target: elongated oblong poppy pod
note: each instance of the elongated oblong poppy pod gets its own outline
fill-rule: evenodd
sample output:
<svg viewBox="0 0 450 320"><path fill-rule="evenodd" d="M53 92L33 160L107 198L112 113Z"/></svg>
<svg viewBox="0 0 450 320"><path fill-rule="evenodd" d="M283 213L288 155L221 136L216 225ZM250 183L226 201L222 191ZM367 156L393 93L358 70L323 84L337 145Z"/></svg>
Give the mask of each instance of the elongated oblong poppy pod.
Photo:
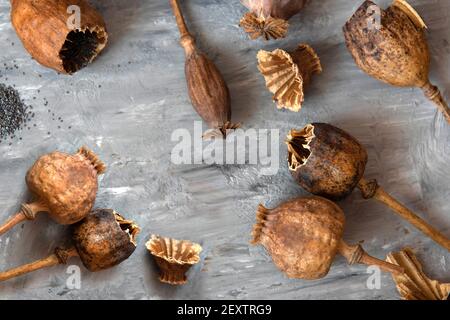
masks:
<svg viewBox="0 0 450 320"><path fill-rule="evenodd" d="M347 46L359 68L371 76L379 80L392 85L402 87L417 87L422 89L426 97L434 103L443 114L448 123L450 123L450 109L436 86L432 85L429 79L430 61L430 54L425 32L426 25L417 12L404 0L394 0L393 4L387 9L383 10L371 1L365 1L343 27Z"/></svg>
<svg viewBox="0 0 450 320"><path fill-rule="evenodd" d="M363 178L368 157L367 151L356 139L346 132L329 124L321 123L312 123L299 130L291 130L287 137L288 155L288 161L289 169L293 177L304 189L313 194L335 200L343 199L352 192L357 186L365 199L373 198L385 204L395 212L429 237L445 248L450 251L450 240L436 229L392 197L379 186L376 180L368 181Z"/></svg>
<svg viewBox="0 0 450 320"><path fill-rule="evenodd" d="M4 281L42 269L54 266L60 264L66 264L71 257L79 257L84 265L89 271L94 272L111 268L121 263L130 257L136 249L136 238L141 229L131 220L127 220L121 215L110 209L97 209L91 213L84 219L73 227L73 238L74 246L68 249L63 249L57 248L53 254L46 258L0 273L0 282Z"/></svg>
<svg viewBox="0 0 450 320"><path fill-rule="evenodd" d="M25 48L37 62L45 66L53 69L61 73L71 74L90 64L106 46L108 36L103 18L86 0L11 0L11 19L14 27Z"/></svg>
<svg viewBox="0 0 450 320"><path fill-rule="evenodd" d="M236 129L240 124L231 124L231 102L229 90L226 83L215 64L203 53L196 47L194 38L189 32L181 12L179 4L177 0L170 0L181 36L180 42L185 51L186 59L185 68L185 72L190 99L194 108L200 116L208 125L212 129L217 132L210 132L209 135L219 134L226 136L227 130L231 130Z"/></svg>
<svg viewBox="0 0 450 320"><path fill-rule="evenodd" d="M402 268L370 256L364 251L360 245L349 245L342 240L345 222L345 216L343 212L334 202L321 197L313 196L298 198L288 201L273 209L268 209L260 205L257 212L257 222L252 230L253 244L262 244L269 252L276 266L289 277L311 280L326 277L335 258L338 253L344 256L350 264L358 263L378 266L385 271L395 273L403 273Z"/></svg>
<svg viewBox="0 0 450 320"><path fill-rule="evenodd" d="M78 152L72 155L60 152L53 152L40 157L28 172L26 176L26 182L29 189L37 199L33 203L23 204L21 210L0 227L0 236L22 221L30 220L34 220L37 214L45 212L55 221L60 224L67 225L73 224L83 219L91 210L95 202L98 186L98 175L102 174L107 168L103 163L92 151L83 146Z"/></svg>

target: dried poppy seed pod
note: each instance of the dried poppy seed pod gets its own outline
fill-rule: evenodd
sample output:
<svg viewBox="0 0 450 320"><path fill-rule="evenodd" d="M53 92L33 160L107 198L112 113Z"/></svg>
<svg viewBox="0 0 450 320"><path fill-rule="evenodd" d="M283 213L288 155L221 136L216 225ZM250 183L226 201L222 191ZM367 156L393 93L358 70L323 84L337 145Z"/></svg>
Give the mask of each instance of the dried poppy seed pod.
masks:
<svg viewBox="0 0 450 320"><path fill-rule="evenodd" d="M309 124L301 130L291 130L287 138L289 169L293 177L304 189L313 194L335 200L343 199L357 187L361 190L362 194L365 199L375 198L389 207L429 237L450 251L450 240L433 227L388 194L379 186L376 180L366 181L363 177L368 156L365 149L356 139L346 132L329 124L319 123Z"/></svg>
<svg viewBox="0 0 450 320"><path fill-rule="evenodd" d="M344 27L346 44L358 67L371 76L388 84L401 87L418 87L423 90L427 98L434 102L445 116L446 120L450 123L450 109L437 88L431 84L429 79L430 59L430 54L424 30L426 25L416 11L405 0L394 0L393 4L386 10L381 10L373 1L365 1ZM374 18L373 14L381 14L380 19ZM377 25L378 19L380 23Z"/></svg>
<svg viewBox="0 0 450 320"><path fill-rule="evenodd" d="M157 235L152 235L146 246L150 253L154 258L160 270L160 274L159 281L173 285L182 285L188 282L186 274L191 267L200 261L200 255L202 248L200 245L186 240L176 240L174 239L161 237Z"/></svg>
<svg viewBox="0 0 450 320"><path fill-rule="evenodd" d="M313 196L314 197L297 198L287 202L272 210L260 205L257 212L257 222L254 227L252 244L262 244L269 252L275 265L290 278L297 278L311 280L326 277L337 253L346 257L350 264L361 263L371 265L377 265L385 271L396 273L403 272L399 267L367 255L360 246L349 246L342 239L345 222L345 216L341 209L334 203L321 197Z"/></svg>
<svg viewBox="0 0 450 320"><path fill-rule="evenodd" d="M284 38L287 34L289 25L288 20L302 10L308 0L241 0L241 3L249 10L240 21L240 25L248 35L249 34L252 40L262 37L266 40Z"/></svg>
<svg viewBox="0 0 450 320"><path fill-rule="evenodd" d="M33 220L38 213L46 212L55 221L60 224L67 225L73 224L83 219L90 211L94 204L98 187L97 177L104 172L106 168L102 161L91 151L83 146L76 154L72 155L60 152L54 152L40 157L28 172L26 178L26 182L30 191L36 196L37 200L29 204L22 204L21 211L8 220L3 226L0 226L0 235L6 232L19 223L26 220Z"/></svg>
<svg viewBox="0 0 450 320"><path fill-rule="evenodd" d="M177 0L170 0L181 36L181 46L184 48L186 56L185 73L188 87L189 95L194 108L200 116L215 132L210 132L209 135L221 134L222 136L226 136L227 131L235 129L240 125L231 123L231 106L229 90L222 76L217 68L211 60L206 55L199 51L195 45L195 40L188 30L183 17Z"/></svg>
<svg viewBox="0 0 450 320"><path fill-rule="evenodd" d="M258 63L258 68L262 75L264 76L267 88L274 94L273 99L277 104L278 109L285 108L295 112L300 111L304 98L304 91L306 87L310 82L313 75L322 73L320 60L313 48L306 44L300 44L297 49L289 53L283 50L279 49L269 52L261 50L257 55Z"/></svg>
<svg viewBox="0 0 450 320"><path fill-rule="evenodd" d="M93 61L106 45L108 36L106 31L105 22L100 14L84 0L11 0L12 7L11 16L12 23L24 46L31 56L41 64L62 73L71 74L86 66ZM71 8L79 8L80 22L78 26L78 17L74 18L78 11L71 12Z"/></svg>
<svg viewBox="0 0 450 320"><path fill-rule="evenodd" d="M119 264L130 256L136 248L136 237L140 230L138 226L132 221L124 219L122 216L110 209L100 209L94 211L85 218L79 223L73 226L73 238L76 248L83 263L88 270L93 272L110 268Z"/></svg>
<svg viewBox="0 0 450 320"><path fill-rule="evenodd" d="M127 220L113 210L107 209L99 209L94 211L84 219L73 227L73 235L74 247L67 249L63 249L57 248L53 255L29 264L0 273L0 282L4 281L45 268L51 267L60 264L66 264L71 257L79 256L83 264L88 270L94 272L107 269L115 266L128 259L135 250L136 246L136 238L140 230L139 228L133 221Z"/></svg>

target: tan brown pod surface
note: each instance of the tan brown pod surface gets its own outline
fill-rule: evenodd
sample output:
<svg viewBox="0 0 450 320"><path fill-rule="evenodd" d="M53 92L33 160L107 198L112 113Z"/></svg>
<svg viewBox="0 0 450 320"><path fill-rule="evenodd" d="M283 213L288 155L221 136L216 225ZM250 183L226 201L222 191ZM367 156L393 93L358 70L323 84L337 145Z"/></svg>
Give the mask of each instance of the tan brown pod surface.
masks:
<svg viewBox="0 0 450 320"><path fill-rule="evenodd" d="M189 269L200 261L200 255L202 248L199 244L184 240L178 240L170 238L166 238L156 235L152 235L146 246L148 250L153 257L160 270L160 274L159 281L173 285L182 285L187 282L187 278L186 274Z"/></svg>
<svg viewBox="0 0 450 320"><path fill-rule="evenodd" d="M304 101L305 91L306 87L310 84L313 75L322 73L321 61L313 48L307 44L300 44L293 52L287 52L281 49L277 49L271 52L260 50L257 56L258 62L258 69L264 77L268 90L273 93L273 99L277 104L278 109L285 108L295 112L299 112Z"/></svg>
<svg viewBox="0 0 450 320"><path fill-rule="evenodd" d="M260 205L257 212L257 222L253 229L252 238L252 244L261 244L267 249L271 256L275 265L289 277L311 280L325 277L328 273L337 253L341 254L347 258L350 264L361 263L377 265L386 271L395 273L402 272L401 268L369 256L363 250L360 246L349 246L342 239L345 222L344 212L334 203L324 198L313 196L311 197L297 198L286 202L274 209L268 209Z"/></svg>
<svg viewBox="0 0 450 320"><path fill-rule="evenodd" d="M348 196L357 186L365 199L373 198L388 206L396 213L445 248L450 251L450 240L436 229L391 196L379 186L376 180L366 181L363 176L368 158L365 148L350 134L334 126L324 123L312 123L299 130L292 129L288 134L286 142L288 147L288 165L293 178L308 192L334 200L338 200Z"/></svg>
<svg viewBox="0 0 450 320"><path fill-rule="evenodd" d="M308 1L309 0L241 0L241 3L250 11L244 15L240 22L240 26L247 32L252 40L261 37L266 40L284 38L287 34L289 25L288 20L302 10Z"/></svg>
<svg viewBox="0 0 450 320"><path fill-rule="evenodd" d="M66 264L71 257L79 257L87 269L94 272L110 268L119 264L126 260L135 251L136 245L136 238L141 229L131 220L127 220L121 215L110 209L98 209L89 214L85 219L73 226L73 238L74 246L70 248L66 249L57 248L53 254L46 258L0 273L0 282L4 281L42 269L61 264Z"/></svg>
<svg viewBox="0 0 450 320"><path fill-rule="evenodd" d="M429 79L430 61L430 55L425 32L426 25L416 11L405 0L394 0L393 4L384 11L371 1L365 1L344 26L346 44L358 67L371 76L388 84L401 87L417 87L422 89L427 98L434 102L450 124L450 110L443 98L438 88L431 84ZM377 17L378 12L382 17Z"/></svg>
<svg viewBox="0 0 450 320"><path fill-rule="evenodd" d="M41 156L35 163L28 172L26 176L26 182L29 189L36 198L35 202L28 204L23 204L21 211L8 220L3 226L0 226L0 235L4 233L17 224L25 220L33 220L38 213L46 212L55 221L60 224L67 225L73 224L83 219L91 210L94 204L98 187L98 175L102 174L106 169L105 165L98 158L94 153L85 147L82 147L77 153L73 155L61 152L54 152Z"/></svg>
<svg viewBox="0 0 450 320"><path fill-rule="evenodd" d="M221 136L225 137L228 131L238 128L240 124L231 124L231 100L228 87L220 72L214 63L202 52L196 47L194 37L189 33L178 2L177 0L169 0L175 16L181 37L180 43L184 50L186 58L185 65L185 73L190 99L193 106L196 111L212 130L204 137L217 136Z"/></svg>
<svg viewBox="0 0 450 320"><path fill-rule="evenodd" d="M108 37L104 20L98 12L84 0L11 0L11 19L14 27L25 48L37 62L45 66L53 69L61 73L71 74L86 66L93 61L106 45ZM80 9L80 25L77 24L76 12L71 10L77 7Z"/></svg>

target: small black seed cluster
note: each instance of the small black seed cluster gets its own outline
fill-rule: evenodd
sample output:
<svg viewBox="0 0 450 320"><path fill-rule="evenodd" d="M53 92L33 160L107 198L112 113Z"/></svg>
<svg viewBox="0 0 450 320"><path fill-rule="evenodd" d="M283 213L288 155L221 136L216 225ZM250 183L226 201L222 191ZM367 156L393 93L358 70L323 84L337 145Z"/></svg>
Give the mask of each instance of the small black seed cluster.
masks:
<svg viewBox="0 0 450 320"><path fill-rule="evenodd" d="M34 108L25 104L17 91L12 87L0 83L0 142L8 138L14 139L18 131L20 131L35 115L32 109Z"/></svg>

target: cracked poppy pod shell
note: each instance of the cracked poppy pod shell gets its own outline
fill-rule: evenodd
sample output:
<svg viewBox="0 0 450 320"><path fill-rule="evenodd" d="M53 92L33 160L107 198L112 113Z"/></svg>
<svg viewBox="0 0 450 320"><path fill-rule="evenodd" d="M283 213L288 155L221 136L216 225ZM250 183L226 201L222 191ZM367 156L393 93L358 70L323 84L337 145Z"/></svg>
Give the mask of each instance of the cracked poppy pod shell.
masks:
<svg viewBox="0 0 450 320"><path fill-rule="evenodd" d="M11 14L12 23L25 48L37 62L62 73L71 74L86 66L93 61L106 45L108 36L106 31L105 22L100 14L84 0L11 0L12 7Z"/></svg>
<svg viewBox="0 0 450 320"><path fill-rule="evenodd" d="M285 108L295 112L299 112L304 101L305 89L310 82L313 75L322 73L320 60L313 48L306 44L300 44L296 50L289 53L283 50L277 49L271 52L260 50L257 56L258 62L258 68L262 75L264 76L267 88L273 93L273 100L276 102L279 109Z"/></svg>
<svg viewBox="0 0 450 320"><path fill-rule="evenodd" d="M342 130L331 125L322 123L313 123L306 126L301 130L291 130L287 137L289 170L296 181L306 190L311 193L329 198L338 200L346 196L351 193L363 176L368 158L366 150L354 137Z"/></svg>
<svg viewBox="0 0 450 320"><path fill-rule="evenodd" d="M326 199L314 196L315 197L298 198L287 202L274 209L268 209L260 204L257 214L257 222L253 228L252 243L263 245L269 252L276 266L290 278L313 279L318 279L326 276L337 253L344 229L345 220L344 213L336 204Z"/></svg>
<svg viewBox="0 0 450 320"><path fill-rule="evenodd" d="M431 84L429 79L430 61L430 55L425 32L426 25L417 12L404 0L394 0L393 4L388 9L383 10L371 1L365 1L344 26L346 44L358 67L371 76L379 80L392 85L402 87L417 87L422 89L427 98L434 102L443 113L449 123L450 121L450 110L437 87Z"/></svg>
<svg viewBox="0 0 450 320"><path fill-rule="evenodd" d="M130 257L136 248L136 237L140 230L138 226L133 221L127 220L113 210L109 209L98 209L89 214L84 220L73 226L73 239L78 253L85 267L90 271L98 271L110 268L119 264Z"/></svg>
<svg viewBox="0 0 450 320"><path fill-rule="evenodd" d="M308 0L241 0L241 3L249 10L240 21L240 26L249 34L251 39L255 39L262 37L266 40L284 38L287 34L289 25L288 20L302 10Z"/></svg>
<svg viewBox="0 0 450 320"><path fill-rule="evenodd" d="M47 212L52 219L61 224L67 225L75 223L83 219L91 210L95 202L98 186L98 175L103 173L106 169L105 165L102 163L94 153L85 147L82 147L76 154L72 155L60 152L54 152L43 156L39 158L28 172L26 178L26 182L31 192L37 196L42 206L41 210Z"/></svg>
<svg viewBox="0 0 450 320"><path fill-rule="evenodd" d="M202 248L200 245L186 240L176 240L174 239L161 237L157 235L152 235L146 246L150 253L154 258L160 270L160 281L166 283L173 285L181 285L187 283L187 278L186 274L189 269L200 261L200 255Z"/></svg>

